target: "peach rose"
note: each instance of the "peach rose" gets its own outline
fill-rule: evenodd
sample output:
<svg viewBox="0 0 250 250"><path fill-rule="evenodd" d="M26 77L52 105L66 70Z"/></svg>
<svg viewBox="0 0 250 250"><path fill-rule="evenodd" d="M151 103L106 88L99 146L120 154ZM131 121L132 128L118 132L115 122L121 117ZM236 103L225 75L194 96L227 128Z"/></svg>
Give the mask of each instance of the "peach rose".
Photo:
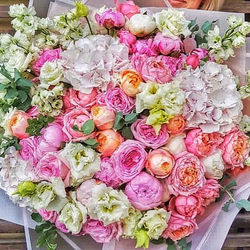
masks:
<svg viewBox="0 0 250 250"><path fill-rule="evenodd" d="M112 155L113 153L119 146L124 140L122 136L117 132L113 130L105 130L97 132L96 137L98 144L97 150L100 152L103 157L108 157Z"/></svg>
<svg viewBox="0 0 250 250"><path fill-rule="evenodd" d="M186 122L185 118L181 115L177 115L175 116L169 120L168 124L167 125L167 129L169 133L173 135L180 134L184 132L186 126Z"/></svg>
<svg viewBox="0 0 250 250"><path fill-rule="evenodd" d="M121 86L122 90L129 96L132 97L137 96L135 95L139 92L139 88L141 81L142 83L142 79L141 77L136 71L132 70L125 70L123 71L122 71L120 76Z"/></svg>
<svg viewBox="0 0 250 250"><path fill-rule="evenodd" d="M115 111L105 106L97 105L98 106L93 106L91 109L91 114L96 127L100 130L105 130L113 128L114 123L115 119Z"/></svg>

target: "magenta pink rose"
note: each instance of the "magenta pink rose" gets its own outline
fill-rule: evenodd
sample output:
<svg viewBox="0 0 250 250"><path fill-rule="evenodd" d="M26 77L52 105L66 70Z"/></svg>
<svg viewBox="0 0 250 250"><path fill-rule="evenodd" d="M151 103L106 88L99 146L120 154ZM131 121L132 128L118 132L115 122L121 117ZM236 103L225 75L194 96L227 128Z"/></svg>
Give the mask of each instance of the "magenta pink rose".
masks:
<svg viewBox="0 0 250 250"><path fill-rule="evenodd" d="M171 216L168 222L168 226L164 232L163 231L162 237L166 238L170 238L171 240L176 241L186 237L193 233L198 227L194 219L190 219L190 218L187 219L184 217L174 213L175 214L171 214Z"/></svg>
<svg viewBox="0 0 250 250"><path fill-rule="evenodd" d="M38 76L40 75L40 71L43 65L48 61L53 61L60 58L61 56L61 52L62 52L61 48L57 48L59 49L52 49L48 50L48 49L42 51L41 55L39 57L34 63L32 66L32 71Z"/></svg>
<svg viewBox="0 0 250 250"><path fill-rule="evenodd" d="M70 171L68 167L59 157L57 153L52 152L48 152L41 158L36 167L36 172L38 176L39 177L43 180L47 180L49 181L51 177L61 177L62 180L69 178Z"/></svg>
<svg viewBox="0 0 250 250"><path fill-rule="evenodd" d="M72 88L70 88L66 93L66 94L63 98L64 107L65 109L69 109L79 107L86 108L90 108L95 104L96 100L97 92L96 88L93 88L90 94L85 94L79 91L77 91Z"/></svg>
<svg viewBox="0 0 250 250"><path fill-rule="evenodd" d="M200 188L196 194L196 196L200 197L202 204L202 206L206 206L205 207L214 202L215 202L216 198L220 197L219 196L219 193L221 186L218 182L217 180L213 179L208 179L207 181L206 179L205 185L201 188Z"/></svg>
<svg viewBox="0 0 250 250"><path fill-rule="evenodd" d="M111 9L110 9L100 14L96 13L95 16L95 18L96 20L99 25L108 29L115 28L121 28L125 23L125 18L123 14L119 12L114 11Z"/></svg>
<svg viewBox="0 0 250 250"><path fill-rule="evenodd" d="M42 209L38 210L38 213L42 216L45 221L48 221L52 223L56 223L55 222L57 219L58 215L56 211L48 211L45 209Z"/></svg>
<svg viewBox="0 0 250 250"><path fill-rule="evenodd" d="M125 193L127 196L132 205L137 209L143 211L151 209L160 205L162 201L163 195L163 188L159 180L149 174L148 175L146 172L142 172L139 174L128 183L127 184L125 188Z"/></svg>
<svg viewBox="0 0 250 250"><path fill-rule="evenodd" d="M137 40L135 44L133 46L133 53L143 54L149 56L157 56L159 53L158 46L155 44L153 39L151 38L147 39Z"/></svg>
<svg viewBox="0 0 250 250"><path fill-rule="evenodd" d="M87 110L83 108L75 108L64 115L63 122L63 126L62 130L67 136L69 140L76 141L83 141L91 137L93 137L94 133L89 134L91 135L86 135L83 133L79 131L74 130L73 127L74 126L76 125L78 128L80 130L85 122L91 119L91 116Z"/></svg>
<svg viewBox="0 0 250 250"><path fill-rule="evenodd" d="M96 220L88 219L88 220L83 226L83 234L89 234L96 242L101 243L107 243L114 239L114 237L117 241L122 234L122 227L120 223L113 223L106 226L103 223L103 222Z"/></svg>
<svg viewBox="0 0 250 250"><path fill-rule="evenodd" d="M142 77L144 81L152 81L160 83L165 83L170 82L178 69L182 69L183 65L182 60L174 57L164 56L162 55L154 57L146 57L145 55L141 55L137 53L132 56L132 57L131 61L134 68L137 72L139 72Z"/></svg>
<svg viewBox="0 0 250 250"><path fill-rule="evenodd" d="M134 1L128 0L126 2L119 4L118 5L118 0L114 0L114 2L116 6L116 10L120 12L125 16L129 18L130 18L134 15L140 13L140 9L139 6L135 5Z"/></svg>
<svg viewBox="0 0 250 250"><path fill-rule="evenodd" d="M166 179L170 192L175 195L175 196L180 195L188 196L197 192L199 188L201 188L204 184L206 179L205 179L204 175L205 171L204 167L201 163L200 161L194 154L186 152L182 152L184 153L179 154L177 159L176 160L175 165L172 171L170 176Z"/></svg>
<svg viewBox="0 0 250 250"><path fill-rule="evenodd" d="M107 186L110 186L114 188L118 188L122 183L122 182L117 176L114 170L114 163L110 158L106 157L101 160L101 170L97 172L96 171L95 178L100 180L104 182Z"/></svg>
<svg viewBox="0 0 250 250"><path fill-rule="evenodd" d="M136 41L136 36L131 33L127 30L121 29L123 30L118 31L118 36L120 40L120 42L124 44L129 48L131 54L132 51L132 47L134 43L135 45Z"/></svg>
<svg viewBox="0 0 250 250"><path fill-rule="evenodd" d="M169 138L169 134L168 134L166 125L162 125L158 135L156 135L156 133L154 129L151 125L146 124L147 117L142 119L139 119L135 122L132 124L131 129L135 139L141 142L144 146L149 147L155 149L160 147L166 144Z"/></svg>
<svg viewBox="0 0 250 250"><path fill-rule="evenodd" d="M200 60L198 56L195 54L191 54L193 55L189 55L186 59L186 63L187 65L192 67L193 69L197 68L200 64Z"/></svg>
<svg viewBox="0 0 250 250"><path fill-rule="evenodd" d="M21 149L19 152L19 153L21 157L24 161L31 161L33 165L36 165L38 162L40 158L39 154L37 150L39 144L41 139L42 138L38 137L31 136L31 137L20 140L19 145L20 143Z"/></svg>
<svg viewBox="0 0 250 250"><path fill-rule="evenodd" d="M197 48L193 50L191 54L193 55L197 55L200 60L203 59L208 56L209 52L207 49L203 48Z"/></svg>
<svg viewBox="0 0 250 250"><path fill-rule="evenodd" d="M135 105L135 100L132 98L126 95L124 91L121 88L117 87L110 87L105 94L105 103L108 107L117 111L118 112L122 111L124 115L125 114L128 114L134 109Z"/></svg>
<svg viewBox="0 0 250 250"><path fill-rule="evenodd" d="M183 44L180 38L176 39L174 39L167 37L163 36L161 32L158 32L156 36L154 38L154 42L161 54L166 55L168 55L174 52L181 53L179 52L183 51Z"/></svg>
<svg viewBox="0 0 250 250"><path fill-rule="evenodd" d="M56 220L55 223L56 228L60 230L61 232L65 233L69 233L70 232L66 227L66 225L58 220Z"/></svg>
<svg viewBox="0 0 250 250"><path fill-rule="evenodd" d="M141 172L144 167L146 161L147 155L143 145L140 143L136 141L132 140L126 140L126 141L122 143L119 147L113 154L111 157L111 161L115 162L114 163L114 170L118 178L119 178L124 182L128 182Z"/></svg>
<svg viewBox="0 0 250 250"><path fill-rule="evenodd" d="M250 148L248 142L248 138L243 132L236 129L231 132L224 137L224 141L221 146L222 151L223 151L222 155L225 162L231 166L229 167L242 167L244 166L244 162L248 156Z"/></svg>
<svg viewBox="0 0 250 250"><path fill-rule="evenodd" d="M203 133L201 129L194 129L190 131L189 131L186 137L185 142L186 147L188 151L194 154L199 157L205 157L211 155L218 147L223 141L222 135L221 134L217 132L211 133Z"/></svg>

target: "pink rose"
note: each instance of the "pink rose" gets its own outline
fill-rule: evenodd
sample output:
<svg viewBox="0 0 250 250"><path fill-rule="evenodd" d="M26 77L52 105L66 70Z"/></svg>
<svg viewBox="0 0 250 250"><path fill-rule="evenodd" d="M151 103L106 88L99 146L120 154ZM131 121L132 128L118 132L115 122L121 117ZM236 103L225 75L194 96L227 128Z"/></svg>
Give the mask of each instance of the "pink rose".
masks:
<svg viewBox="0 0 250 250"><path fill-rule="evenodd" d="M143 145L136 141L132 140L126 140L126 141L122 143L119 147L113 154L110 159L114 162L114 169L116 174L122 181L127 182L134 178L137 175L141 172L144 167L146 160L147 154L143 146Z"/></svg>
<svg viewBox="0 0 250 250"><path fill-rule="evenodd" d="M123 30L118 31L118 36L120 40L120 42L124 44L129 48L131 54L132 51L132 47L134 43L135 45L136 41L136 36L131 33L127 30L121 29Z"/></svg>
<svg viewBox="0 0 250 250"><path fill-rule="evenodd" d="M187 65L192 67L193 69L197 68L200 64L200 60L198 56L199 55L193 54L191 55L189 55L186 59L186 63Z"/></svg>
<svg viewBox="0 0 250 250"><path fill-rule="evenodd" d="M113 223L106 226L101 221L89 219L83 226L83 234L89 234L96 242L101 243L106 243L110 242L113 238L116 238L117 241L122 234L122 227L120 223Z"/></svg>
<svg viewBox="0 0 250 250"><path fill-rule="evenodd" d="M118 188L122 183L122 182L117 176L114 170L114 163L110 158L106 157L101 160L101 170L97 172L96 171L95 178L100 180L104 182L107 186L110 186L114 188Z"/></svg>
<svg viewBox="0 0 250 250"><path fill-rule="evenodd" d="M52 223L56 223L55 222L57 219L58 215L56 211L48 211L45 209L42 209L38 210L38 213L42 216L45 221L48 221Z"/></svg>
<svg viewBox="0 0 250 250"><path fill-rule="evenodd" d="M43 180L47 180L49 181L51 177L61 177L62 180L66 179L67 176L69 179L70 171L67 165L62 162L57 154L57 153L52 152L48 152L41 158L36 167L36 172L39 177Z"/></svg>
<svg viewBox="0 0 250 250"><path fill-rule="evenodd" d="M154 38L154 42L158 48L161 54L166 55L168 55L174 52L180 53L183 49L183 44L180 38L176 39L174 39L167 37L163 36L161 32L158 32L156 36Z"/></svg>
<svg viewBox="0 0 250 250"><path fill-rule="evenodd" d="M151 209L160 205L162 201L163 193L163 188L159 180L145 172L142 172L139 174L128 183L127 184L125 188L125 193L131 203L135 208L140 210L143 211Z"/></svg>
<svg viewBox="0 0 250 250"><path fill-rule="evenodd" d="M160 147L166 144L169 138L169 135L167 131L166 125L162 125L158 135L156 133L154 129L151 125L146 124L147 116L146 118L140 119L133 123L131 127L131 130L136 140L140 141L144 146L149 147L155 149Z"/></svg>
<svg viewBox="0 0 250 250"><path fill-rule="evenodd" d="M186 147L188 151L194 154L199 157L205 157L211 155L218 147L223 141L222 135L221 134L217 132L211 133L203 133L201 129L192 129L194 130L189 131L186 137L185 142Z"/></svg>
<svg viewBox="0 0 250 250"><path fill-rule="evenodd" d="M79 91L77 91L72 88L70 88L66 93L66 94L63 98L64 107L67 109L75 108L76 107L89 108L93 106L95 104L96 100L97 92L96 88L93 88L90 94L86 94Z"/></svg>
<svg viewBox="0 0 250 250"><path fill-rule="evenodd" d="M157 46L152 38L147 39L137 40L135 44L133 46L133 53L137 53L142 55L143 54L149 56L157 56L159 53L158 47Z"/></svg>
<svg viewBox="0 0 250 250"><path fill-rule="evenodd" d="M137 53L132 56L132 57L131 61L133 66L136 71L140 73L144 81L151 81L161 83L165 83L170 82L178 69L182 69L182 60L177 58L166 56L161 55L156 57L146 57L145 55L141 55Z"/></svg>
<svg viewBox="0 0 250 250"><path fill-rule="evenodd" d="M125 23L125 19L122 13L114 11L111 9L110 9L100 14L96 13L95 16L95 18L97 22L99 25L108 29L115 28L121 28Z"/></svg>
<svg viewBox="0 0 250 250"><path fill-rule="evenodd" d="M67 229L65 224L57 220L56 219L55 224L56 228L60 230L61 232L65 233L69 233L69 230Z"/></svg>
<svg viewBox="0 0 250 250"><path fill-rule="evenodd" d="M106 106L96 105L91 108L91 114L96 127L100 130L112 129L115 121L115 115L116 117L114 110L107 107Z"/></svg>
<svg viewBox="0 0 250 250"><path fill-rule="evenodd" d="M118 112L122 111L124 115L125 114L128 114L134 109L135 105L135 100L132 98L126 95L122 89L118 87L111 87L113 88L109 88L105 94L105 104L112 109L116 110Z"/></svg>
<svg viewBox="0 0 250 250"><path fill-rule="evenodd" d="M21 157L24 161L31 161L33 165L36 165L38 162L40 158L37 149L40 142L40 137L36 137L32 136L31 137L20 140L19 145L20 143L21 149L19 152L19 153Z"/></svg>
<svg viewBox="0 0 250 250"><path fill-rule="evenodd" d="M203 48L197 48L193 50L191 54L193 55L197 55L200 60L208 56L209 52L207 49Z"/></svg>
<svg viewBox="0 0 250 250"><path fill-rule="evenodd" d="M180 216L177 214L172 214L168 222L168 226L164 232L163 231L162 237L167 238L169 238L175 241L179 240L193 233L198 227L194 219L185 219L185 217Z"/></svg>
<svg viewBox="0 0 250 250"><path fill-rule="evenodd" d="M53 49L47 50L49 49L43 50L43 51L38 59L36 60L32 66L32 71L38 76L40 75L40 71L43 65L48 61L53 61L60 58L61 56L61 52L62 52L61 48L57 48L59 49Z"/></svg>
<svg viewBox="0 0 250 250"><path fill-rule="evenodd" d="M76 141L83 141L91 137L93 137L94 133L88 134L90 135L85 135L85 134L79 131L74 130L73 127L73 126L77 126L79 130L80 130L85 122L91 119L91 117L87 110L83 108L75 108L64 115L63 120L63 126L62 130L67 136L69 140Z"/></svg>
<svg viewBox="0 0 250 250"><path fill-rule="evenodd" d="M149 153L147 159L146 166L145 166L147 171L152 175L158 178L164 178L170 175L171 172L174 166L174 159L172 155L166 150L162 148L154 150L150 152Z"/></svg>
<svg viewBox="0 0 250 250"><path fill-rule="evenodd" d="M176 196L179 195L189 196L190 195L197 192L199 188L200 188L204 185L205 181L204 173L205 171L204 167L196 156L191 153L186 152L182 152L184 153L179 154L174 167L170 176L166 179L170 192Z"/></svg>
<svg viewBox="0 0 250 250"><path fill-rule="evenodd" d="M244 166L244 162L248 156L249 154L249 150L250 150L248 142L248 138L242 131L236 130L234 130L228 134L224 137L224 141L221 146L223 159L227 164L231 165L231 167L242 167Z"/></svg>
<svg viewBox="0 0 250 250"><path fill-rule="evenodd" d="M207 181L206 179L205 185L201 188L200 188L196 194L197 196L201 198L202 206L207 206L211 203L215 202L216 198L220 197L219 196L219 193L221 186L218 182L217 180L213 179L208 179Z"/></svg>
<svg viewBox="0 0 250 250"><path fill-rule="evenodd" d="M123 15L129 17L127 18L131 18L134 15L140 13L140 9L139 6L135 5L134 1L128 0L126 2L119 4L118 5L118 0L115 0L116 10L122 13Z"/></svg>
<svg viewBox="0 0 250 250"><path fill-rule="evenodd" d="M193 219L199 214L201 205L201 199L199 199L199 197L191 195L189 196L179 196L171 198L170 202L169 203L169 210L173 213L178 213L184 217Z"/></svg>

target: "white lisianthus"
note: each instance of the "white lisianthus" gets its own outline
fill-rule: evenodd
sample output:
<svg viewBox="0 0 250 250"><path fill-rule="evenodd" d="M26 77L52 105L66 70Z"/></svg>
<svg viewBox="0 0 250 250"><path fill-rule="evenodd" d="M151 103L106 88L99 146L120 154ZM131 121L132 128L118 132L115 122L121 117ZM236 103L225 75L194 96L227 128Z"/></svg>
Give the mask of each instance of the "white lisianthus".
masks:
<svg viewBox="0 0 250 250"><path fill-rule="evenodd" d="M222 45L222 37L220 35L220 31L218 26L216 24L213 30L209 30L208 33L207 39L208 43L208 47L215 49L220 49Z"/></svg>
<svg viewBox="0 0 250 250"><path fill-rule="evenodd" d="M127 21L126 26L132 34L136 35L138 37L143 37L149 34L155 30L156 28L156 24L152 17L142 14L135 14Z"/></svg>
<svg viewBox="0 0 250 250"><path fill-rule="evenodd" d="M72 180L72 185L77 185L81 183L85 180L92 178L95 173L100 170L100 162L101 164L100 156L96 151L90 148L84 146L80 143L75 143L69 142L71 143L66 144L65 148L60 152L60 155L67 161L70 168Z"/></svg>
<svg viewBox="0 0 250 250"><path fill-rule="evenodd" d="M162 208L159 209L149 210L143 215L138 224L138 228L144 228L147 232L147 233L151 240L152 239L159 239L165 229L166 229L167 225L168 220L169 222L170 215L171 213Z"/></svg>
<svg viewBox="0 0 250 250"><path fill-rule="evenodd" d="M63 69L61 64L59 60L56 60L52 61L47 61L42 67L40 71L40 75L39 80L40 78L40 83L39 87L46 88L48 89L50 85L56 85L62 80L63 76Z"/></svg>
<svg viewBox="0 0 250 250"><path fill-rule="evenodd" d="M250 23L248 22L242 22L244 23L240 26L239 30L242 34L243 35L245 36L250 33Z"/></svg>
<svg viewBox="0 0 250 250"><path fill-rule="evenodd" d="M27 36L26 34L22 33L18 30L14 35L14 37L13 37L15 42L18 46L22 46L23 49L24 47L27 51L31 45L31 41L30 40Z"/></svg>
<svg viewBox="0 0 250 250"><path fill-rule="evenodd" d="M219 179L221 179L223 176L224 168L225 168L222 156L222 154L220 150L217 150L216 152L209 156L201 159L201 163L202 161L204 168L205 166L205 174L206 178Z"/></svg>
<svg viewBox="0 0 250 250"><path fill-rule="evenodd" d="M90 218L95 219L102 221L105 225L111 224L111 223L120 221L122 219L126 218L128 215L129 209L131 206L127 197L121 190L119 191L112 189L114 188L108 187L103 183L92 188L92 197L88 205L88 211Z"/></svg>
<svg viewBox="0 0 250 250"><path fill-rule="evenodd" d="M232 42L232 45L237 48L238 48L244 45L245 43L245 37L242 35L239 34L235 36Z"/></svg>
<svg viewBox="0 0 250 250"><path fill-rule="evenodd" d="M25 16L31 16L29 15L33 16L36 15L36 12L33 6L31 7L27 7L23 4L13 4L15 5L11 5L9 9L9 15L12 17L20 17L18 18Z"/></svg>
<svg viewBox="0 0 250 250"><path fill-rule="evenodd" d="M186 151L185 139L186 135L184 134L179 134L181 135L177 135L172 137L171 136L167 143L165 147L171 154L175 155L180 153Z"/></svg>
<svg viewBox="0 0 250 250"><path fill-rule="evenodd" d="M245 133L250 133L250 116L246 115L244 115L239 125L240 129Z"/></svg>
<svg viewBox="0 0 250 250"><path fill-rule="evenodd" d="M153 16L155 19L157 28L162 32L163 36L169 37L175 39L177 39L180 35L184 35L184 37L186 37L191 34L191 33L188 27L189 21L186 20L184 16L184 12L178 11L170 8L167 10L162 10L162 11L155 14Z"/></svg>

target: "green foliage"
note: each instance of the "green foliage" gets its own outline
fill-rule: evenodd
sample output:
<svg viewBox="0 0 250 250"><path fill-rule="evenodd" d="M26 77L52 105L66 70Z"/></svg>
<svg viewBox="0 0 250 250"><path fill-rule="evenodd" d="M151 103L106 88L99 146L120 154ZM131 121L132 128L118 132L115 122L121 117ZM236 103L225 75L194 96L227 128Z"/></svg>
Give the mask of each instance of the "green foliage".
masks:
<svg viewBox="0 0 250 250"><path fill-rule="evenodd" d="M54 224L51 223L47 221L44 221L40 214L36 213L32 213L31 218L38 223L40 224L35 227L35 231L39 234L39 236L36 243L36 247L39 248L43 246L46 247L47 250L53 250L57 249L57 245L56 241L57 237L57 230Z"/></svg>
<svg viewBox="0 0 250 250"><path fill-rule="evenodd" d="M31 105L31 99L29 95L30 91L30 89L33 85L32 82L27 79L22 77L21 73L16 69L14 69L14 78L9 74L4 65L3 67L3 64L0 68L0 74L1 74L6 77L9 81L8 83L0 83L0 91L5 92L4 98L2 99L0 104L4 104L4 106L1 105L2 109L6 112L9 108L11 106L16 107L17 109L26 111Z"/></svg>
<svg viewBox="0 0 250 250"><path fill-rule="evenodd" d="M48 124L54 121L54 117L44 116L40 114L38 117L39 118L28 119L28 123L29 125L26 129L26 133L27 133L31 136L38 136L42 134L40 133L42 129L48 126Z"/></svg>
<svg viewBox="0 0 250 250"><path fill-rule="evenodd" d="M187 242L186 236L185 238L183 238L176 243L169 238L166 241L167 246L167 250L178 250L176 249L185 250L190 250L192 245L192 242Z"/></svg>
<svg viewBox="0 0 250 250"><path fill-rule="evenodd" d="M96 149L98 146L99 145L96 139L92 138L88 139L82 142L86 145L85 146L89 147L93 149Z"/></svg>
<svg viewBox="0 0 250 250"><path fill-rule="evenodd" d="M242 209L242 208L249 212L250 210L250 201L243 199L237 202L236 203L236 207L240 209Z"/></svg>
<svg viewBox="0 0 250 250"><path fill-rule="evenodd" d="M10 147L13 146L17 149L15 150L20 150L21 148L20 144L19 146L19 141L17 137L10 138L3 136L5 135L0 134L0 157L4 157L5 155L6 150Z"/></svg>
<svg viewBox="0 0 250 250"><path fill-rule="evenodd" d="M85 135L89 135L90 134L95 130L95 126L93 121L94 120L90 119L88 120L82 125L81 129L80 130L76 124L75 126L74 124L73 129L76 131L84 133Z"/></svg>

